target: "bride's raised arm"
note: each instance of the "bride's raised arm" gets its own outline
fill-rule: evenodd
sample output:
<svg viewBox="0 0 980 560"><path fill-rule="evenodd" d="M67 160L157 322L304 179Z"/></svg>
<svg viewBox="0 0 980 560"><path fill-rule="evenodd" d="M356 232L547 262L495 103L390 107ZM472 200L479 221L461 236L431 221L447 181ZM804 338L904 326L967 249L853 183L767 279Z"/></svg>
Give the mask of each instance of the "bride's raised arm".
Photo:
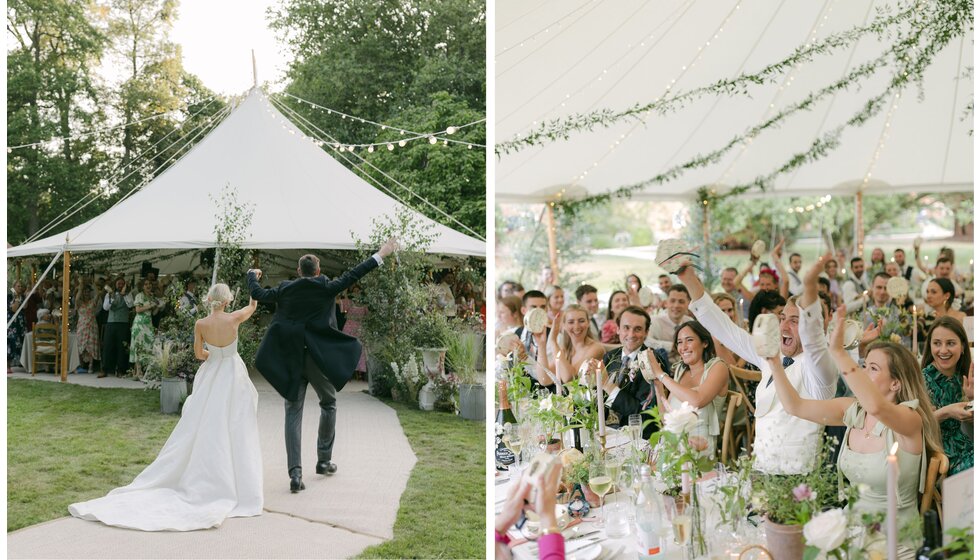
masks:
<svg viewBox="0 0 980 560"><path fill-rule="evenodd" d="M237 323L243 322L249 319L253 315L257 308L257 300L250 298L249 304L242 308L231 313L232 316Z"/></svg>

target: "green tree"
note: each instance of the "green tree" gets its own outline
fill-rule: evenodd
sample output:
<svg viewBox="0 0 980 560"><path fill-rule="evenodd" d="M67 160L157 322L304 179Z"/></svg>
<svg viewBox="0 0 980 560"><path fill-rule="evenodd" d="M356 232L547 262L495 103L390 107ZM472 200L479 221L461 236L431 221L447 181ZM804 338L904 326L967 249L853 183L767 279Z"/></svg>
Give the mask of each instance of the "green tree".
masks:
<svg viewBox="0 0 980 560"><path fill-rule="evenodd" d="M412 2L401 0L340 0L326 3L315 0L287 0L269 12L270 24L295 56L287 74L287 93L357 117L351 118L296 102L285 95L283 101L341 144L396 143L403 135L365 122L361 119L418 132L433 132L483 119L485 112L485 3L472 0L428 0ZM481 235L485 230L485 167L483 150L452 143L444 147L416 141L389 152L385 149L359 154ZM397 194L415 209L448 226L461 228L419 200L403 191ZM475 143L485 143L485 128L482 124L461 130L450 138ZM352 168L361 163L357 156L338 154L333 157ZM363 171L398 191L398 186L375 171Z"/></svg>
<svg viewBox="0 0 980 560"><path fill-rule="evenodd" d="M8 37L12 38L14 46L8 50L7 133L8 146L31 144L69 135L102 123L105 117L98 109L95 71L107 39L90 21L89 2L57 0L43 2L14 0L8 3ZM8 156L7 179L7 207L22 209L8 216L8 241L23 240L92 189L106 159L95 134L80 139L48 142L44 144L11 151Z"/></svg>

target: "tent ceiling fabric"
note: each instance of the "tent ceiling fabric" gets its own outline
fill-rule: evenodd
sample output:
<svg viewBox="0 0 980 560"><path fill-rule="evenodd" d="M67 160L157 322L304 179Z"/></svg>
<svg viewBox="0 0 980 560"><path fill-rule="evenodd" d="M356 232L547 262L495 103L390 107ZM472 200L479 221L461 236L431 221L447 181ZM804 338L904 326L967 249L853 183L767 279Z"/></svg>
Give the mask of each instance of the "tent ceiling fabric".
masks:
<svg viewBox="0 0 980 560"><path fill-rule="evenodd" d="M128 199L99 216L68 231L71 251L118 249L178 249L215 247L215 226L219 209L214 202L228 185L237 190L238 204L250 204L254 210L248 238L242 245L247 248L268 249L355 249L354 239L368 239L372 231L372 220L394 215L404 205L373 187L327 154L279 112L260 89L253 89L230 115L176 163ZM432 224L435 239L428 252L453 255L486 256L485 243L437 223L415 212L422 222ZM66 231L8 250L8 257L59 252L66 241Z"/></svg>
<svg viewBox="0 0 980 560"><path fill-rule="evenodd" d="M496 142L502 142L534 129L533 124L601 109L619 110L656 99L674 79L673 91L682 92L746 72L755 72L786 57L813 36L818 39L857 26L876 17L875 8L896 3L879 0L808 2L761 0L740 3L726 24L721 25L737 1L706 2L625 0L545 2L550 9L529 9L524 1L502 0L497 3L496 58ZM594 195L639 182L728 143L732 138L816 90L841 78L850 69L877 56L889 46L866 36L855 47L817 58L789 73L792 79L780 92L780 83L751 87L751 96L705 96L676 112L573 134L570 138L500 156L496 169L497 202L543 202L565 187ZM927 71L922 89L908 88L897 102L878 160L871 165L885 126L888 107L863 127L847 130L833 154L778 178L773 190L780 195L854 194L870 169L871 177L866 193L973 191L972 113L963 118L973 90L972 78L962 76L962 70L973 65L973 31L947 45ZM882 91L890 70L885 68L858 88L846 90L785 122L780 128L763 132L745 149L737 147L716 164L687 172L669 183L646 188L633 199L693 199L699 186L712 185L719 191L772 172L796 153L806 151L813 139L839 125L859 110L862 102Z"/></svg>

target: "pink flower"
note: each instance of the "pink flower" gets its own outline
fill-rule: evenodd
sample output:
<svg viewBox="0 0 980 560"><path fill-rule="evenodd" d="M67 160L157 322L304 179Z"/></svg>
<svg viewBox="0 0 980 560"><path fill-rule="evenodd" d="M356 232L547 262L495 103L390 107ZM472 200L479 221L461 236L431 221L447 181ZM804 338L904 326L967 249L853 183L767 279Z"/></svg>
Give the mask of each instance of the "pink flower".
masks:
<svg viewBox="0 0 980 560"><path fill-rule="evenodd" d="M807 484L804 483L794 488L792 492L795 500L799 502L806 500L814 500L816 496L812 491Z"/></svg>

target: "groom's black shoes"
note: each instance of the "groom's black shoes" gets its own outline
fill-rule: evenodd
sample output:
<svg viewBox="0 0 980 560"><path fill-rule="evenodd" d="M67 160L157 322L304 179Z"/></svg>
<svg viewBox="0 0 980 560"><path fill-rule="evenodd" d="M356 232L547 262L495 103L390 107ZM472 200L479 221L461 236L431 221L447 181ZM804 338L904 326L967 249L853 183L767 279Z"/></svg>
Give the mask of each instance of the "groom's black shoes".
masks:
<svg viewBox="0 0 980 560"><path fill-rule="evenodd" d="M316 474L334 475L337 471L337 466L335 463L328 461L321 461L316 464Z"/></svg>
<svg viewBox="0 0 980 560"><path fill-rule="evenodd" d="M300 474L295 474L290 476L290 489L291 493L296 493L301 490L305 490L305 485Z"/></svg>

